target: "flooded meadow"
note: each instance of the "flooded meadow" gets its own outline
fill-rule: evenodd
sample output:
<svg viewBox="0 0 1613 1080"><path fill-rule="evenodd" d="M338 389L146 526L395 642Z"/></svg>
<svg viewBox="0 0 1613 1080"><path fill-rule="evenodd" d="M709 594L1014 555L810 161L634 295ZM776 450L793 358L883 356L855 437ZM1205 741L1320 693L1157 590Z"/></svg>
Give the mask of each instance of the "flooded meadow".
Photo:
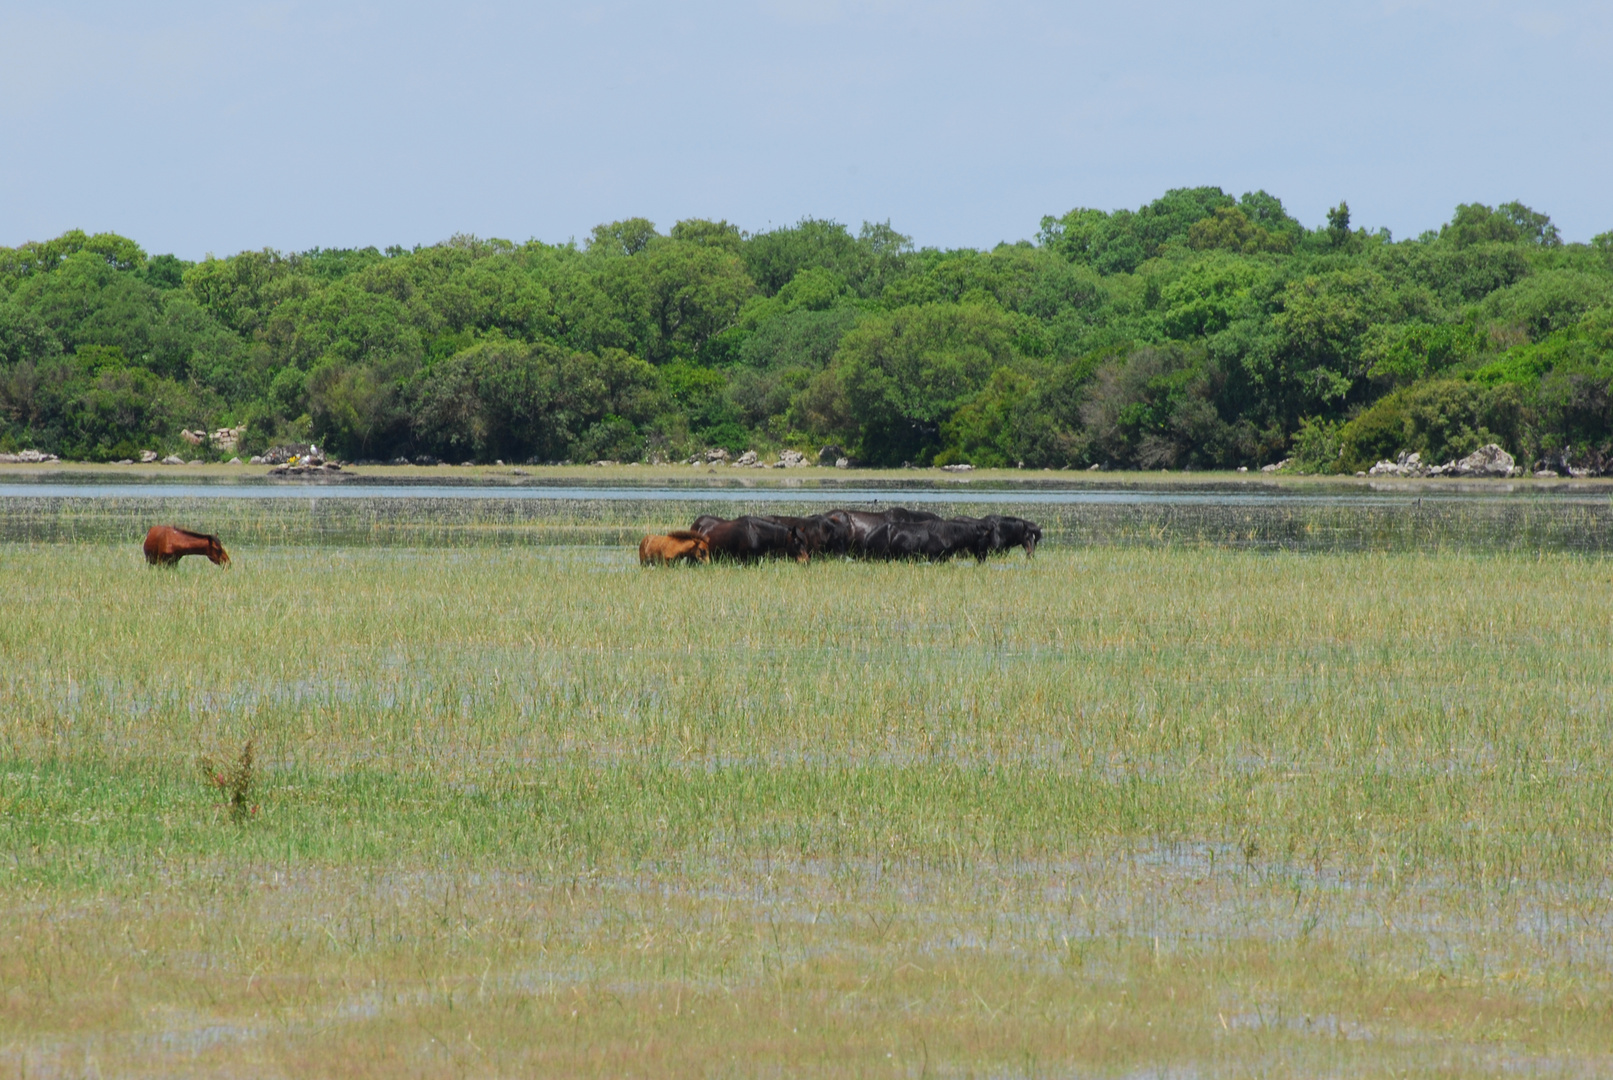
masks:
<svg viewBox="0 0 1613 1080"><path fill-rule="evenodd" d="M1613 792L1607 751L1613 667L1605 495L1464 497L1428 487L1345 498L996 500L940 489L924 505L949 512L1017 512L1044 522L1045 546L975 566L852 562L641 569L631 544L697 515L799 507L776 492L439 496L5 492L0 520L0 1068L26 1075L1242 1076L1601 1075L1613 1066ZM168 572L145 567L137 539L155 519L219 532L234 558L228 571L193 559ZM251 740L249 775L228 774Z"/></svg>

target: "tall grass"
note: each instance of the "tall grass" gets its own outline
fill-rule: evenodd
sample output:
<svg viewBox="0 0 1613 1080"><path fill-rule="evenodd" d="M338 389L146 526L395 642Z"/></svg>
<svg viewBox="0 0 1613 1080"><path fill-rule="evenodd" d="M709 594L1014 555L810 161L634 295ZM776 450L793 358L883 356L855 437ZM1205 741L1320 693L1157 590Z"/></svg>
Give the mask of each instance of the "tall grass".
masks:
<svg viewBox="0 0 1613 1080"><path fill-rule="evenodd" d="M953 501L924 504L941 515L1017 514L1040 522L1049 541L1079 546L1204 547L1305 551L1424 552L1435 550L1530 553L1553 550L1602 555L1613 548L1613 500L1599 492L1534 490L1508 495L1459 495L1434 489L1418 494L1366 495L1320 487L1239 500L1238 494L1186 495L1187 502L1167 485L1152 493L1166 501L1104 503L982 502L961 488ZM747 499L532 499L501 496L494 487L478 498L338 497L312 487L305 498L51 497L43 484L41 496L8 498L0 523L0 542L137 542L153 522L174 522L220 534L227 544L340 546L463 547L618 545L635 543L644 532L684 526L700 514L807 514L827 510L836 502L784 502L758 487ZM888 491L881 506L901 499L901 491Z"/></svg>
<svg viewBox="0 0 1613 1080"><path fill-rule="evenodd" d="M150 572L128 546L12 544L0 570L0 972L12 996L0 1019L0 1060L28 1070L157 1072L816 1074L1130 1072L1146 1067L1221 1074L1594 1072L1608 1063L1610 926L1609 563L1576 554L1298 554L1170 547L1050 548L977 567L839 563L640 571L629 548L304 548L243 543L229 572L201 563ZM254 739L259 814L238 826L197 771L198 757L229 758Z"/></svg>

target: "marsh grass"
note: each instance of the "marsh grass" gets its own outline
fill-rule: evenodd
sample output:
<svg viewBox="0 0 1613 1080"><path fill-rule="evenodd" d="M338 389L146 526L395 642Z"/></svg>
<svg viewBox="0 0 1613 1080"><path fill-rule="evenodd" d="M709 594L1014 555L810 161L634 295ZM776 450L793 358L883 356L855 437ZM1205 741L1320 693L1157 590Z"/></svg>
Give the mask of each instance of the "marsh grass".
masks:
<svg viewBox="0 0 1613 1080"><path fill-rule="evenodd" d="M12 544L0 573L0 976L0 1063L19 1072L193 1074L1043 1075L1051 1074L1344 1075L1598 1074L1611 1066L1613 792L1607 754L1613 564L1575 553L1262 553L1211 548L1054 546L980 567L843 564L640 570L629 547L302 548L238 543L232 571L201 564L150 574L131 546ZM196 748L240 746L255 745L253 827L219 829L215 793L195 781Z"/></svg>
<svg viewBox="0 0 1613 1080"><path fill-rule="evenodd" d="M51 497L45 484L40 496L8 498L0 523L0 542L137 543L153 521L178 523L220 535L228 546L397 547L619 546L636 544L642 534L687 526L696 516L820 512L836 502L785 502L756 487L746 499L551 499L507 497L496 488L480 488L476 498L338 497L311 487L306 498L154 497L148 494L100 497ZM1081 546L1101 546L1423 553L1440 550L1525 553L1559 550L1598 555L1613 549L1613 500L1605 487L1552 492L1549 488L1466 496L1435 487L1374 496L1324 487L1279 489L1290 496L1242 503L1226 492L1194 502L1095 503L981 502L960 485L955 500L924 505L943 515L1017 514L1039 521L1049 542ZM880 504L847 503L872 508L902 500L900 490L891 490ZM1154 493L1170 495L1171 484Z"/></svg>

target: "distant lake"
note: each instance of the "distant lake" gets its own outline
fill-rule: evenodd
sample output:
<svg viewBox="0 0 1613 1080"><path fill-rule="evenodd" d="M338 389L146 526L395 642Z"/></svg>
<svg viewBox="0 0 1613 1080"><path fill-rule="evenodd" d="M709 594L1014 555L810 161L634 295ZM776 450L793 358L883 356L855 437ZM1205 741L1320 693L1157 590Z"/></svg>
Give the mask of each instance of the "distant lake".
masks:
<svg viewBox="0 0 1613 1080"><path fill-rule="evenodd" d="M1055 505L1400 507L1417 502L1532 501L1607 503L1613 492L1599 489L1523 487L1497 482L1493 491L1474 491L1472 481L1462 490L1442 489L1436 484L1391 490L1355 488L1314 491L1273 488L1241 490L1232 485L1201 488L1179 485L1144 488L1013 486L955 483L942 486L686 486L598 486L504 483L443 484L403 482L378 483L335 480L230 483L162 482L102 483L50 482L0 483L0 499L299 499L408 499L778 503Z"/></svg>

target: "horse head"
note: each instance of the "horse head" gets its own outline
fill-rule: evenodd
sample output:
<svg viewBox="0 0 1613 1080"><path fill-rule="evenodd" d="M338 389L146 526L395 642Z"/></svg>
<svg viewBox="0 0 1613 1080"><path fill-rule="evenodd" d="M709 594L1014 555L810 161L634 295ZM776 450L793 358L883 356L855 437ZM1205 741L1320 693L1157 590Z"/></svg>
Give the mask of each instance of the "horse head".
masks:
<svg viewBox="0 0 1613 1080"><path fill-rule="evenodd" d="M1033 557L1036 548L1042 538L1042 531L1039 525L1028 522L1025 536L1024 547L1028 558Z"/></svg>
<svg viewBox="0 0 1613 1080"><path fill-rule="evenodd" d="M805 532L801 526L796 525L789 528L786 551L794 557L797 562L804 565L810 561L810 545Z"/></svg>

